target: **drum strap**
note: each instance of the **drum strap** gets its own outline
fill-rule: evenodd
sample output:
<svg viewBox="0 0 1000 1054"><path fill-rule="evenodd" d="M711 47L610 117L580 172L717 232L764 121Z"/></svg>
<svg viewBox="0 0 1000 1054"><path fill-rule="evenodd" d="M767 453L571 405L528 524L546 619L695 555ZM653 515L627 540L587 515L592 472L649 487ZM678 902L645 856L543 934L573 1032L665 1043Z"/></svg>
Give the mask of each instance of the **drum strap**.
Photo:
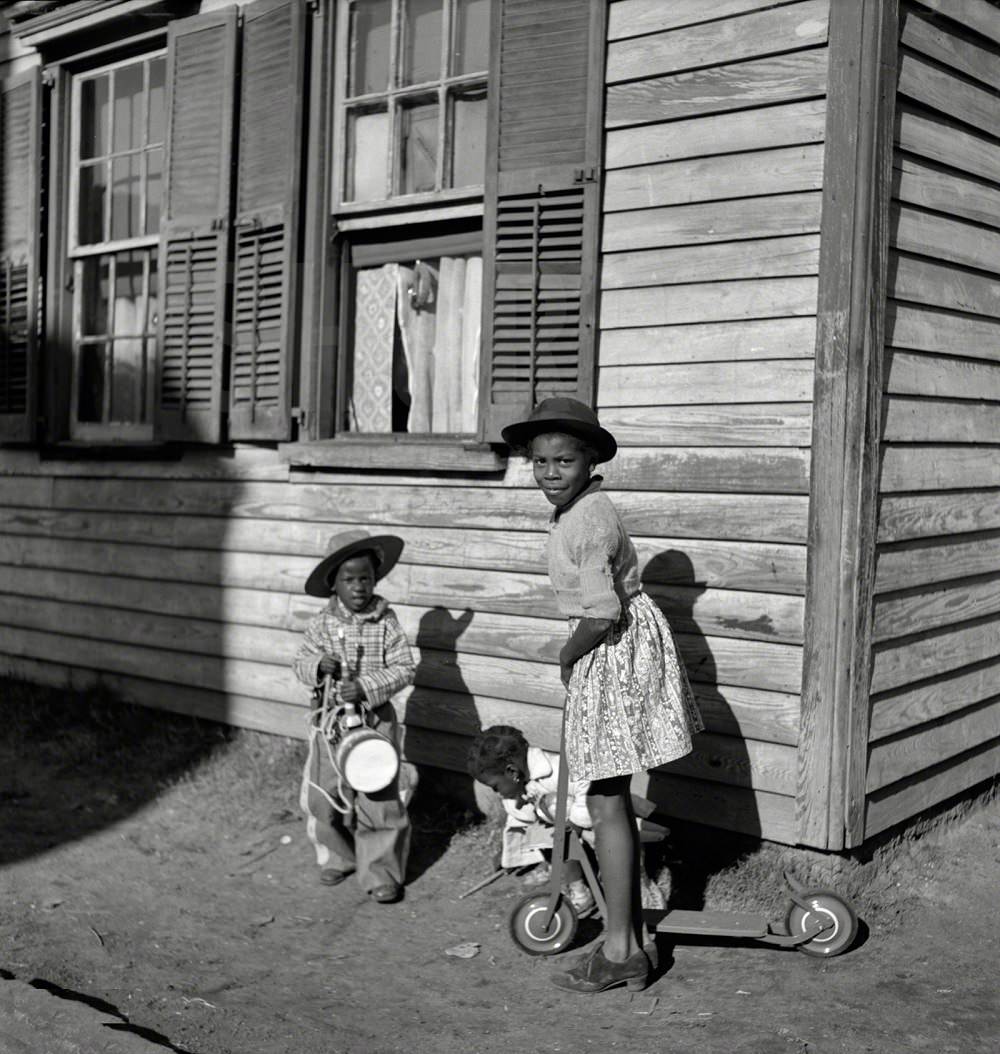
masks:
<svg viewBox="0 0 1000 1054"><path fill-rule="evenodd" d="M336 717L329 700L333 690L332 678L328 675L324 679L320 705L310 712L310 730L308 742L307 771L313 771L313 766L318 750L325 749L332 771L337 774L336 800L326 789L310 778L308 784L323 796L332 808L344 815L350 814L352 806L344 792L345 782L335 762L330 736Z"/></svg>

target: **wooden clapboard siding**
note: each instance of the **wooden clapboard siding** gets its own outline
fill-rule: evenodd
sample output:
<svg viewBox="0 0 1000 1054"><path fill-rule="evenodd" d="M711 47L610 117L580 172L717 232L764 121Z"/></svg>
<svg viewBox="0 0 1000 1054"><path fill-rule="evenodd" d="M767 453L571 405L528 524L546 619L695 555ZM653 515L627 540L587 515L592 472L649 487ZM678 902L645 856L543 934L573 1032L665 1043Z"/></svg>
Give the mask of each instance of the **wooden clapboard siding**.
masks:
<svg viewBox="0 0 1000 1054"><path fill-rule="evenodd" d="M876 643L873 669L866 833L871 835L997 772L1000 675L1000 289L1000 43L966 18L956 5L903 5L901 30L900 105L890 228L893 244L886 329L885 404L876 580L871 632Z"/></svg>
<svg viewBox="0 0 1000 1054"><path fill-rule="evenodd" d="M607 481L627 519L650 458L658 465L658 479L701 477L710 490L751 492L769 502L784 494L808 495L822 175L829 2L822 0L788 3L658 4L623 0L610 6L606 104L606 144L596 402L602 420L615 432L624 455L608 466ZM794 707L801 682L801 638L781 630L805 586L805 548L752 618L702 623L710 683L698 664L699 639L685 632L691 614L703 618L712 588L701 593L689 615L679 605L690 556L679 545L673 597L651 582L647 589L661 602L679 633L678 640L712 730L743 730L729 694L720 708L711 697L732 674L712 645L726 636L780 641L797 679L785 681ZM771 755L762 744L726 760L737 788L702 799L720 825L752 832L777 826L788 841L795 772L782 770L788 754ZM701 754L669 768L673 785L698 788L693 779L712 780ZM693 533L706 540L719 532L707 522ZM689 807L665 801L666 809L682 816ZM757 742L780 744L773 727ZM787 798L760 797L776 790Z"/></svg>

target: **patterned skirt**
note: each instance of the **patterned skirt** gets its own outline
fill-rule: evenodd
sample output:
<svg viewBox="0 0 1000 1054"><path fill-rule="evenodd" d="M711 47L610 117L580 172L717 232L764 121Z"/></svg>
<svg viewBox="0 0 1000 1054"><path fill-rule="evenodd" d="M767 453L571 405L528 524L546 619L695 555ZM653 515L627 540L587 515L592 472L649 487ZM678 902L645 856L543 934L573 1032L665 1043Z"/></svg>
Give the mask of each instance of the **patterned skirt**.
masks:
<svg viewBox="0 0 1000 1054"><path fill-rule="evenodd" d="M669 625L657 605L641 591L623 604L622 616L605 640L573 666L566 704L566 749L571 779L601 779L644 771L685 756L692 751L691 735L704 728L685 671L679 659ZM570 619L571 633L579 620Z"/></svg>

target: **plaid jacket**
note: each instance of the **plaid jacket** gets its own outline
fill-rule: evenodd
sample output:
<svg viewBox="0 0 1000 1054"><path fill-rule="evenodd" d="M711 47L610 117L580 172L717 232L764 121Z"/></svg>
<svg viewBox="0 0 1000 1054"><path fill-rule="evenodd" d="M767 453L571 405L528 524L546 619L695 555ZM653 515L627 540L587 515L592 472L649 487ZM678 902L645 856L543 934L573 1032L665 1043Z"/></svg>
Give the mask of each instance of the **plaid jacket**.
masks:
<svg viewBox="0 0 1000 1054"><path fill-rule="evenodd" d="M293 661L293 671L301 682L312 689L320 683L319 664L324 654L336 658L355 675L364 692L369 706L375 708L389 701L394 694L414 681L415 665L406 636L396 616L384 598L376 595L361 613L350 613L334 595L327 608L308 622L302 643Z"/></svg>

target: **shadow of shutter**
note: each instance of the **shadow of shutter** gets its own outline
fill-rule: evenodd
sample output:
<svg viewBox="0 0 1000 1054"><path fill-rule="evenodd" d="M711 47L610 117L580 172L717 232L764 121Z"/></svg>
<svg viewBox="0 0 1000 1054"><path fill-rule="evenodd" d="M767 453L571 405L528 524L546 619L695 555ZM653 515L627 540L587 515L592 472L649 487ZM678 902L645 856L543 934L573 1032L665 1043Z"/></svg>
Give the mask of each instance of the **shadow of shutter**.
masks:
<svg viewBox="0 0 1000 1054"><path fill-rule="evenodd" d="M599 226L605 8L604 0L503 0L495 6L492 39L490 118L485 201L483 421L483 438L496 441L503 426L527 414L538 400L557 394L592 402L596 287Z"/></svg>
<svg viewBox="0 0 1000 1054"><path fill-rule="evenodd" d="M168 34L166 186L160 245L160 350L157 380L157 425L159 438L215 443L221 438L228 258L230 181L237 26L235 7L171 23Z"/></svg>
<svg viewBox="0 0 1000 1054"><path fill-rule="evenodd" d="M243 36L235 221L235 257L230 416L230 438L286 440L291 437L291 387L295 371L296 325L295 312L299 271L299 179L301 168L305 43L305 12L302 0L259 0L245 9Z"/></svg>
<svg viewBox="0 0 1000 1054"><path fill-rule="evenodd" d="M37 321L40 305L39 219L40 215L40 113L41 91L40 70L36 68L0 84L0 441L29 442L35 438L37 418L38 325Z"/></svg>

